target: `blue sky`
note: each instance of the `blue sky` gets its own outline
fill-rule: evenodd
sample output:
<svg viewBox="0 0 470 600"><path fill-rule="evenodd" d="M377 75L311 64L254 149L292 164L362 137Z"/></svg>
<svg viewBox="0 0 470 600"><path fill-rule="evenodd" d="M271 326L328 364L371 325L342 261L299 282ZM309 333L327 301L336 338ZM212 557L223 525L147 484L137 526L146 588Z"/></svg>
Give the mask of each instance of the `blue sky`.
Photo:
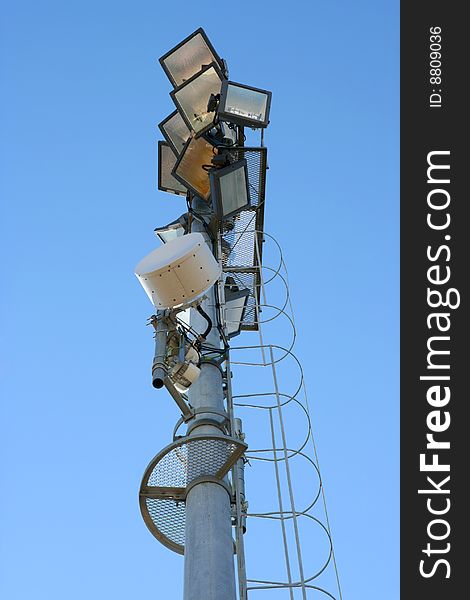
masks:
<svg viewBox="0 0 470 600"><path fill-rule="evenodd" d="M1 2L1 246L3 269L1 304L2 463L0 589L8 600L102 598L125 599L144 595L181 597L182 559L159 544L145 529L136 501L141 475L152 456L169 441L177 412L168 397L151 389L149 375L153 349L151 335L144 323L152 309L133 274L135 263L157 245L152 228L170 221L184 211L182 200L156 190L157 123L173 110L169 84L156 59L199 26L203 26L220 54L228 61L231 79L273 91L271 122L265 137L269 157L265 229L281 241L288 268L298 332L296 352L304 366L329 511L345 599L390 600L398 597L398 348L399 2L365 1L240 2L236 5L205 2L31 2ZM255 560L264 543L253 535L250 542Z"/></svg>

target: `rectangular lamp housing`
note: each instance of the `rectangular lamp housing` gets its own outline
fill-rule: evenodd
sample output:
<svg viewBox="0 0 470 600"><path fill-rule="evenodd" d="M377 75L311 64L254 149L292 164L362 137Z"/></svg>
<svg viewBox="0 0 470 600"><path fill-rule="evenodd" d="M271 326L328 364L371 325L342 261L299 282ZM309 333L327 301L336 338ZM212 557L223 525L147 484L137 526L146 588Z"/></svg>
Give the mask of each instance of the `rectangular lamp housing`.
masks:
<svg viewBox="0 0 470 600"><path fill-rule="evenodd" d="M220 120L254 128L265 128L269 123L269 116L272 92L229 81L224 80L222 84L221 95L218 110L218 116Z"/></svg>
<svg viewBox="0 0 470 600"><path fill-rule="evenodd" d="M240 333L248 300L250 293L249 289L244 289L233 291L229 289L226 289L225 294L225 309L224 313L226 328L226 334L229 339L236 336Z"/></svg>
<svg viewBox="0 0 470 600"><path fill-rule="evenodd" d="M159 61L163 69L174 87L179 86L199 72L203 67L215 62L223 72L225 68L223 60L219 57L203 29L199 28L160 58Z"/></svg>
<svg viewBox="0 0 470 600"><path fill-rule="evenodd" d="M209 100L211 96L220 94L224 77L218 66L214 62L170 93L170 94L180 114L190 130L194 131L196 138L213 127L215 112L207 110Z"/></svg>
<svg viewBox="0 0 470 600"><path fill-rule="evenodd" d="M211 198L214 210L220 219L225 219L234 215L243 210L250 205L250 199L247 163L246 159L243 159L220 169L213 169L209 172L210 180Z"/></svg>
<svg viewBox="0 0 470 600"><path fill-rule="evenodd" d="M191 132L186 123L177 110L176 110L161 122L158 126L165 139L171 147L176 156L180 154L186 142L190 136Z"/></svg>
<svg viewBox="0 0 470 600"><path fill-rule="evenodd" d="M175 166L177 159L172 149L168 143L164 141L158 141L158 189L167 192L179 195L186 196L187 190L184 185L173 176L172 172Z"/></svg>
<svg viewBox="0 0 470 600"><path fill-rule="evenodd" d="M210 184L208 171L211 167L211 160L214 154L214 146L202 137L198 138L190 137L186 143L184 148L175 164L172 174L180 183L195 194L207 201L210 195Z"/></svg>
<svg viewBox="0 0 470 600"><path fill-rule="evenodd" d="M158 227L154 229L154 232L164 244L171 240L181 236L185 235L186 231L185 223L187 223L187 213L176 220L163 227Z"/></svg>

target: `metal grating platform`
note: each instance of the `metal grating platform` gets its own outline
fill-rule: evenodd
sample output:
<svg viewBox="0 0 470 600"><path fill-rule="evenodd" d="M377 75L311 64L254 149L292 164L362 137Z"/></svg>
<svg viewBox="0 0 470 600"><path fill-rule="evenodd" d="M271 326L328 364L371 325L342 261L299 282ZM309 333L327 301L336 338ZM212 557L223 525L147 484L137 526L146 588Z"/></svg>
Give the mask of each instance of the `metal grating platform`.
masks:
<svg viewBox="0 0 470 600"><path fill-rule="evenodd" d="M263 147L238 147L230 150L231 160L236 161L245 158L247 161L251 206L237 215L234 221L234 228L221 234L224 246L230 249L223 255L223 268L225 273L233 278L240 288L248 288L250 293L241 330L258 330L257 304L259 304L260 284L259 269L262 262L262 242L258 244L259 254L256 247L256 237L261 242L264 223L265 194L267 161L267 149Z"/></svg>
<svg viewBox="0 0 470 600"><path fill-rule="evenodd" d="M231 162L235 162L246 158L247 163L249 184L251 203L252 208L257 208L264 204L265 198L266 168L267 169L267 147L234 147L229 151Z"/></svg>
<svg viewBox="0 0 470 600"><path fill-rule="evenodd" d="M212 477L221 480L247 448L246 444L235 438L203 435L205 436L184 437L166 447L150 462L143 476L139 496L140 509L144 520L151 533L163 544L177 553L184 554L185 528L185 506L186 488L191 482L200 477Z"/></svg>

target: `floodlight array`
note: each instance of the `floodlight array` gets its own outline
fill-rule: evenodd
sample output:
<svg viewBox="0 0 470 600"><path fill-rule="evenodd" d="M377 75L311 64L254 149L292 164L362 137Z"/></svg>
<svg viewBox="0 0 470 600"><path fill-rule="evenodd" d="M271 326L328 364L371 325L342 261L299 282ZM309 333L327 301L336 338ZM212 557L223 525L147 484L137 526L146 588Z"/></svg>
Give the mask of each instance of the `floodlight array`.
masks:
<svg viewBox="0 0 470 600"><path fill-rule="evenodd" d="M254 251L255 236L262 234L264 215L264 197L266 162L266 147L244 147L244 128L261 129L268 125L272 92L229 81L226 63L217 53L203 29L199 28L160 58L160 62L173 87L169 94L177 108L158 125L165 141L159 142L158 189L177 195L186 195L189 207L193 197L202 198L207 204L208 224L221 239L223 252L220 258L229 279L240 269L238 292L243 300L243 310L230 311L240 317L240 327L232 323L230 335L244 329L257 329L257 307L259 303L259 271L262 259ZM164 240L186 233L181 226L175 225L158 237ZM238 235L242 224L243 236ZM242 258L237 265L237 256Z"/></svg>
<svg viewBox="0 0 470 600"><path fill-rule="evenodd" d="M134 271L157 312L149 320L155 331L155 351L152 367L152 385L158 390L164 386L182 413L173 433L173 442L157 454L146 469L139 494L141 513L148 528L161 543L178 553L185 553L185 573L200 573L212 559L211 578L223 583L227 598L235 598L232 536L227 535L230 523L235 526L239 600L248 600L248 590L271 589L288 590L292 599L297 589L305 599L310 589L335 598L315 582L332 561L336 567L319 467L303 450L312 438L307 400L302 404L301 395L305 390L301 365L292 352L296 335L290 307L286 268L279 245L279 263L275 269L263 264L263 243L274 239L264 232L264 217L267 152L261 140L261 146L245 146L245 128L263 130L269 123L271 92L229 80L226 66L201 27L159 59L174 89L169 94L176 107L158 126L165 140L158 141L158 189L185 198L188 212L154 231L163 244L141 260ZM246 578L243 540L248 517L293 523L293 538L283 529L287 581ZM249 460L275 463L278 506L249 513L245 495L245 461ZM307 520L318 525L327 537L325 559L314 574L304 574L299 529ZM250 448L245 444L241 420L234 410L252 409L269 415L272 447ZM317 489L309 504L294 506L294 495L289 464L305 458L315 470ZM232 395L232 371L257 366L270 375L269 391L251 389L249 394ZM284 413L298 406L308 420L308 430L300 445L288 445L284 424ZM261 329L278 318L290 325L292 338L287 345L273 344ZM280 385L283 363L292 359L300 371L300 380L286 391ZM275 280L286 293L282 305L269 304L265 286ZM237 346L231 340L245 330L259 330L260 344ZM209 518L210 527L195 528L204 522L212 506L214 515L225 515L225 534L220 522L220 541L214 534L218 518ZM295 544L299 577L292 576L288 547ZM206 578L191 590L190 599L206 597ZM312 513L321 497L327 527ZM263 379L261 371L253 384L255 389ZM200 542L207 532L208 537L205 551ZM286 381L291 385L292 363ZM199 578L187 576L190 586ZM188 427L184 436L177 433L184 426ZM290 508L282 499L287 492ZM246 356L255 350L256 358ZM220 487L229 494L229 502ZM278 477L284 467L285 477ZM339 596L341 591L336 570Z"/></svg>

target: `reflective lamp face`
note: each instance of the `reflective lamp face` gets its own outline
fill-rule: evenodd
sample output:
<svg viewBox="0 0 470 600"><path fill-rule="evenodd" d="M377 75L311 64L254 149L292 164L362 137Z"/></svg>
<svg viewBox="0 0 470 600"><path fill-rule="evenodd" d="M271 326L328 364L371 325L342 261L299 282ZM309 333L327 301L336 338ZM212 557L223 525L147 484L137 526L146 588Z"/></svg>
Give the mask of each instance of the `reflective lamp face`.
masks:
<svg viewBox="0 0 470 600"><path fill-rule="evenodd" d="M218 111L219 119L226 121L249 126L255 128L263 128L267 126L269 122L269 114L271 99L271 92L255 88L232 82L223 81L220 103Z"/></svg>
<svg viewBox="0 0 470 600"><path fill-rule="evenodd" d="M160 239L164 244L172 240L182 236L185 234L185 229L181 223L178 221L173 223L172 223L165 227L155 229L155 233Z"/></svg>
<svg viewBox="0 0 470 600"><path fill-rule="evenodd" d="M222 70L224 65L201 27L179 44L159 59L161 65L166 74L174 87L179 86L196 74L204 67L212 63L217 63Z"/></svg>
<svg viewBox="0 0 470 600"><path fill-rule="evenodd" d="M239 212L245 208L250 204L248 181L247 163L244 159L221 169L213 169L210 173L211 195L214 208L218 216L221 218L229 217Z"/></svg>
<svg viewBox="0 0 470 600"><path fill-rule="evenodd" d="M226 290L225 297L225 312L224 312L226 327L226 334L228 338L232 338L240 333L248 298L250 293L248 289L241 289L243 290L234 291Z"/></svg>
<svg viewBox="0 0 470 600"><path fill-rule="evenodd" d="M208 200L210 193L210 188L209 175L203 166L211 166L211 160L213 156L214 147L203 138L190 138L186 144L176 163L173 173L174 177L186 187L203 199Z"/></svg>
<svg viewBox="0 0 470 600"><path fill-rule="evenodd" d="M171 174L177 160L176 156L170 146L165 142L159 140L158 147L158 188L159 190L175 194L186 196L187 189Z"/></svg>
<svg viewBox="0 0 470 600"><path fill-rule="evenodd" d="M217 66L214 63L202 71L173 91L170 94L184 120L189 128L194 131L197 137L212 127L215 115L215 112L207 112L208 102L212 94L215 95L220 94L223 79L223 75Z"/></svg>
<svg viewBox="0 0 470 600"><path fill-rule="evenodd" d="M191 133L185 121L177 111L175 111L159 124L159 128L165 138L177 156L179 155Z"/></svg>
<svg viewBox="0 0 470 600"><path fill-rule="evenodd" d="M178 228L176 229L169 229L165 231L159 232L158 235L162 242L166 243L183 235L184 235L184 232L182 228Z"/></svg>

